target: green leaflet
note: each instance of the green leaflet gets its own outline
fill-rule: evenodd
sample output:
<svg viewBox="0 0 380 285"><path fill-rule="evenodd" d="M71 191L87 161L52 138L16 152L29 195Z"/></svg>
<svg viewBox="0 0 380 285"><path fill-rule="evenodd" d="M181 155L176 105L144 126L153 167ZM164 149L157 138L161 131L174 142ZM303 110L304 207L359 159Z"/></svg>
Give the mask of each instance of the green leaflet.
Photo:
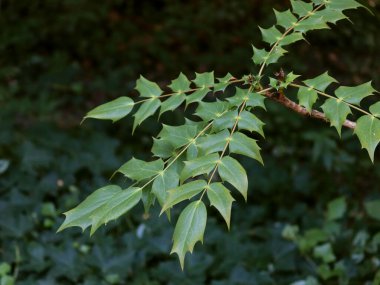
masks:
<svg viewBox="0 0 380 285"><path fill-rule="evenodd" d="M121 97L107 103L101 105L88 112L84 119L91 118L103 120L111 120L115 122L128 115L132 110L135 104L133 100L127 97Z"/></svg>
<svg viewBox="0 0 380 285"><path fill-rule="evenodd" d="M327 7L331 9L340 10L355 9L361 7L365 7L356 1L350 0L343 0L345 1L339 0L330 0L327 5Z"/></svg>
<svg viewBox="0 0 380 285"><path fill-rule="evenodd" d="M187 250L192 253L195 244L199 241L203 242L203 238L207 220L207 211L205 206L202 201L195 201L188 205L182 212L178 220L174 231L173 240L173 246L171 252L171 254L176 252L179 258L182 270L183 270L184 266L184 261Z"/></svg>
<svg viewBox="0 0 380 285"><path fill-rule="evenodd" d="M379 117L380 115L380 102L378 102L370 106L369 110L371 113L372 114L377 117Z"/></svg>
<svg viewBox="0 0 380 285"><path fill-rule="evenodd" d="M186 152L186 160L188 160L188 161L196 159L198 156L198 149L197 145L195 141L193 141L189 146Z"/></svg>
<svg viewBox="0 0 380 285"><path fill-rule="evenodd" d="M210 121L222 116L224 112L228 110L229 108L229 103L225 101L221 101L217 100L219 101L209 103L207 102L200 102L198 107L196 110L195 114L203 120L206 121Z"/></svg>
<svg viewBox="0 0 380 285"><path fill-rule="evenodd" d="M156 97L160 96L163 92L157 84L148 80L142 76L140 76L140 78L136 81L136 85L135 89L139 92L141 97Z"/></svg>
<svg viewBox="0 0 380 285"><path fill-rule="evenodd" d="M162 208L164 205L168 195L167 191L169 190L177 187L179 183L179 177L177 171L171 168L170 168L160 174L154 181L152 187L152 193L156 196L159 203Z"/></svg>
<svg viewBox="0 0 380 285"><path fill-rule="evenodd" d="M291 3L293 12L301 17L303 17L313 10L313 4L298 0L291 0Z"/></svg>
<svg viewBox="0 0 380 285"><path fill-rule="evenodd" d="M228 128L232 128L238 119L238 129L243 130L247 130L251 132L256 132L260 134L260 135L264 137L263 127L264 123L253 114L247 111L243 111L238 118L238 110L230 111L219 118L215 120L213 127L214 130L220 130Z"/></svg>
<svg viewBox="0 0 380 285"><path fill-rule="evenodd" d="M325 92L325 91L329 85L333 83L337 83L337 82L333 77L329 76L328 72L326 72L312 79L307 80L303 81L308 87L319 90L320 91Z"/></svg>
<svg viewBox="0 0 380 285"><path fill-rule="evenodd" d="M65 221L60 227L57 232L59 232L69 227L80 227L83 231L92 224L91 216L97 211L113 197L122 191L120 187L116 185L109 185L99 189L95 191L91 194L81 203L73 209L64 213L65 217Z"/></svg>
<svg viewBox="0 0 380 285"><path fill-rule="evenodd" d="M284 37L279 43L280 46L285 46L296 42L304 39L304 37L302 33L298 32L294 32Z"/></svg>
<svg viewBox="0 0 380 285"><path fill-rule="evenodd" d="M164 125L163 123L163 127L161 131L158 135L158 137L169 142L172 146L176 149L183 146L187 144L193 140L197 133L197 126L193 125L186 124L181 126L172 126Z"/></svg>
<svg viewBox="0 0 380 285"><path fill-rule="evenodd" d="M117 171L121 173L127 177L133 180L139 181L150 178L156 175L161 171L163 170L164 166L164 162L160 159L151 162L147 162L133 158L119 168Z"/></svg>
<svg viewBox="0 0 380 285"><path fill-rule="evenodd" d="M210 88L206 87L202 87L201 89L197 90L190 95L186 96L186 106L187 106L192 103L196 102L200 103L205 96L211 91Z"/></svg>
<svg viewBox="0 0 380 285"><path fill-rule="evenodd" d="M155 157L159 157L164 159L167 158L168 158L174 154L175 149L171 143L170 142L170 141L163 139L159 139L153 138L153 140L152 153L153 153Z"/></svg>
<svg viewBox="0 0 380 285"><path fill-rule="evenodd" d="M231 210L233 201L235 201L231 195L229 190L221 183L212 183L207 189L207 195L211 205L215 207L219 212L222 216L226 222L228 229L230 229Z"/></svg>
<svg viewBox="0 0 380 285"><path fill-rule="evenodd" d="M278 25L286 29L287 29L295 25L297 21L297 19L290 10L288 10L281 12L274 10L277 21L277 25Z"/></svg>
<svg viewBox="0 0 380 285"><path fill-rule="evenodd" d="M107 186L97 190L86 198L83 202L73 209L65 213L64 213L66 217L64 222L58 230L58 232L69 227L79 226L84 230L89 226L92 225L91 232L91 236L101 225L117 218L135 206L141 200L141 189L133 187L123 190L119 186L113 185Z"/></svg>
<svg viewBox="0 0 380 285"><path fill-rule="evenodd" d="M215 84L214 88L214 92L216 92L220 91L224 92L227 87L231 84L230 81L234 78L229 72L225 77L221 78L218 78L218 83Z"/></svg>
<svg viewBox="0 0 380 285"><path fill-rule="evenodd" d="M380 120L373 116L366 115L361 117L360 117L357 123L356 127L354 131L358 137L363 148L366 148L373 163L374 161L374 156L375 150L380 141Z"/></svg>
<svg viewBox="0 0 380 285"><path fill-rule="evenodd" d="M144 209L144 213L147 214L148 214L151 208L154 204L156 199L156 196L152 193L150 188L149 187L145 187L142 191L141 201L142 201Z"/></svg>
<svg viewBox="0 0 380 285"><path fill-rule="evenodd" d="M305 107L309 113L312 111L312 108L318 98L318 96L317 92L313 89L305 87L300 87L297 94L299 102L299 104Z"/></svg>
<svg viewBox="0 0 380 285"><path fill-rule="evenodd" d="M248 180L247 175L245 170L238 161L231 157L228 156L223 158L221 162L218 166L218 172L223 181L226 181L235 187L243 196L245 200L247 200Z"/></svg>
<svg viewBox="0 0 380 285"><path fill-rule="evenodd" d="M351 110L349 106L340 100L331 98L330 98L325 101L325 102L321 107L324 112L326 116L329 120L331 125L335 127L341 136L341 132L342 126L346 119L349 114L351 114Z"/></svg>
<svg viewBox="0 0 380 285"><path fill-rule="evenodd" d="M214 84L214 72L206 72L201 74L197 73L196 72L196 77L193 81L196 85L197 87L206 88L212 87Z"/></svg>
<svg viewBox="0 0 380 285"><path fill-rule="evenodd" d="M262 33L263 41L268 43L271 45L281 39L282 33L274 26L271 27L267 29L264 29L260 27L259 26L261 33Z"/></svg>
<svg viewBox="0 0 380 285"><path fill-rule="evenodd" d="M246 102L246 106L251 107L258 107L262 108L266 110L265 104L264 102L266 97L258 93L251 92L249 89L245 89L237 88L234 96L227 98L227 101L232 105L236 107L239 107L245 100Z"/></svg>
<svg viewBox="0 0 380 285"><path fill-rule="evenodd" d="M172 111L179 107L185 100L186 99L186 95L183 93L178 93L174 95L173 95L168 99L161 103L161 107L159 115L160 116L164 113L168 111Z"/></svg>
<svg viewBox="0 0 380 285"><path fill-rule="evenodd" d="M338 88L335 92L335 95L339 98L351 104L361 105L360 104L361 100L371 95L376 91L372 86L371 82L368 82L361 85L354 87L350 87L342 86Z"/></svg>
<svg viewBox="0 0 380 285"><path fill-rule="evenodd" d="M132 187L118 193L108 200L107 203L102 206L99 210L94 212L91 216L92 221L92 225L90 235L93 235L98 228L103 224L107 224L108 222L116 219L131 209L140 201L142 194L142 188Z"/></svg>
<svg viewBox="0 0 380 285"><path fill-rule="evenodd" d="M151 116L156 112L159 107L161 103L159 99L155 97L150 100L143 103L140 107L138 111L133 115L135 118L133 126L133 133L136 128L139 125L146 119Z"/></svg>
<svg viewBox="0 0 380 285"><path fill-rule="evenodd" d="M230 136L230 132L228 130L224 130L216 134L208 135L207 135L203 137L199 138L198 144L197 144L202 153L202 155L206 155L212 153L221 151L225 148L227 138Z"/></svg>
<svg viewBox="0 0 380 285"><path fill-rule="evenodd" d="M344 19L348 19L348 17L344 15L342 11L340 10L327 8L316 12L317 17L322 17L323 21L330 23L335 24L339 21Z"/></svg>
<svg viewBox="0 0 380 285"><path fill-rule="evenodd" d="M230 144L230 152L247 156L252 158L258 161L262 164L264 163L260 154L260 148L257 144L255 140L250 138L249 137L242 133L236 133L232 136Z"/></svg>
<svg viewBox="0 0 380 285"><path fill-rule="evenodd" d="M181 183L187 179L191 177L194 177L203 174L207 174L211 172L214 168L219 159L219 155L216 153L212 153L214 154L209 154L195 159L191 161L185 161L185 165L180 175L180 179Z"/></svg>
<svg viewBox="0 0 380 285"><path fill-rule="evenodd" d="M347 205L345 197L341 197L336 199L328 203L326 216L328 221L333 221L342 218L346 212L347 208Z"/></svg>
<svg viewBox="0 0 380 285"><path fill-rule="evenodd" d="M164 212L182 201L190 199L198 194L202 191L204 190L207 185L206 181L202 180L197 180L182 185L168 191L168 195L166 200L162 208L160 215Z"/></svg>
<svg viewBox="0 0 380 285"><path fill-rule="evenodd" d="M297 32L305 33L312 30L327 29L329 29L329 27L323 19L323 17L322 16L318 17L316 16L312 16L314 17L310 17L298 23L294 29Z"/></svg>
<svg viewBox="0 0 380 285"><path fill-rule="evenodd" d="M272 53L270 53L264 49L258 49L253 46L252 45L253 51L253 55L252 59L255 64L263 64L265 61L266 65L267 65L278 62L279 58L283 56L287 51L280 46L275 47Z"/></svg>
<svg viewBox="0 0 380 285"><path fill-rule="evenodd" d="M187 92L191 90L190 85L191 85L191 81L189 81L187 77L181 72L177 79L173 80L169 86L168 87L174 92L183 93Z"/></svg>

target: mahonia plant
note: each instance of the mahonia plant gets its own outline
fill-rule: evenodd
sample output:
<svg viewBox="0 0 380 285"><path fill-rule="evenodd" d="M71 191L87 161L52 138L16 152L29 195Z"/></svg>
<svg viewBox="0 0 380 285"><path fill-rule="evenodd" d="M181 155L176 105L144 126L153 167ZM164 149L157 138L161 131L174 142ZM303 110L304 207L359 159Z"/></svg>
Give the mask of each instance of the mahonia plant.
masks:
<svg viewBox="0 0 380 285"><path fill-rule="evenodd" d="M132 181L132 185L127 189L123 189L117 185L109 185L95 191L75 208L65 213L65 220L58 231L75 226L85 229L91 226L91 236L102 225L120 217L141 201L147 211L157 201L163 212L170 218L170 209L181 202L190 200L179 216L174 231L172 253L176 253L183 269L185 256L188 251L192 252L196 243L203 240L207 219L207 205L215 207L230 228L231 208L234 200L230 190L235 189L247 200L248 181L246 171L236 158L236 155L247 156L263 164L259 144L249 135L256 133L264 138L263 123L254 113L259 108L265 109L264 99L269 98L303 115L329 122L341 134L342 126L352 128L373 162L375 149L380 141L380 101L365 110L360 107L361 100L376 93L370 82L355 87L341 86L336 89L334 95L326 93L326 89L337 81L326 72L315 78L299 81L299 76L291 72L285 74L282 70L273 77L265 75L266 66L277 63L287 52L285 46L305 39L305 34L312 30L329 29L330 25L347 18L344 11L364 7L355 0L315 0L309 1L291 0L291 9L281 12L274 10L277 21L275 25L266 29L260 28L263 40L268 47L264 49L253 48L253 62L259 72L238 78L230 74L215 80L213 71L194 75L196 79L190 80L182 73L167 87L172 91L167 94L155 83L141 76L136 83L136 89L139 93L141 100L134 102L130 97L122 97L97 107L88 113L84 119L88 118L117 121L126 116L134 109L138 109L134 114L133 131L145 120L155 114L159 109L159 116L166 112L174 110L183 105L197 104L194 115L200 119L193 121L185 118L185 124L178 126L163 125L158 137L153 139L152 153L153 157L151 161L145 161L133 158L116 170ZM224 99L215 98L232 85L235 90L234 96ZM298 103L291 100L286 94L291 87L297 90ZM361 115L356 122L346 119L353 111ZM326 99L320 105L320 111L313 109L316 101ZM209 94L214 94L215 99L211 102L203 99Z"/></svg>

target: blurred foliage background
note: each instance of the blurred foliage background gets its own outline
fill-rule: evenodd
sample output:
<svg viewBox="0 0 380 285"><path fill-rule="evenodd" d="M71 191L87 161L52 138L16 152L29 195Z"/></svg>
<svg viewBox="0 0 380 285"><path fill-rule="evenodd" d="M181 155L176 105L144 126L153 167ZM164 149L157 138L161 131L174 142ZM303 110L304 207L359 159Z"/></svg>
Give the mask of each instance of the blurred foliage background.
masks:
<svg viewBox="0 0 380 285"><path fill-rule="evenodd" d="M190 76L197 72L213 70L220 78L229 72L238 77L251 71L251 43L260 43L258 25L268 27L274 19L272 8L283 10L289 6L288 1L263 0L241 1L200 0L192 1L159 0L155 1L115 0L100 1L70 0L31 1L1 0L0 6L0 285L113 284L210 284L214 285L271 284L313 285L318 284L380 284L380 171L379 156L374 166L349 131L344 132L341 141L333 129L322 123L300 117L268 101L268 113L259 114L266 123L266 140L260 142L266 164L264 168L249 160L243 161L248 170L250 181L249 201L246 205L238 196L233 211L230 233L215 212L209 220L204 246L197 246L194 254L187 258L187 269L183 273L175 256L169 256L173 226L155 210L150 216L144 215L142 207L99 231L91 238L75 229L56 234L56 230L63 219L62 213L73 207L95 189L106 184L112 172L133 155L139 158L149 158L152 138L160 129L154 119L145 123L131 136L131 120L127 119L117 123L87 121L79 127L80 119L88 110L99 104L122 95L134 96L134 83L140 74L164 86L181 71ZM280 65L286 70L312 77L328 70L344 84L352 85L372 80L376 89L380 91L380 3L376 0L361 1L370 8L374 15L363 9L350 12L352 22L342 21L331 31L313 32L307 37L309 42L295 44ZM163 118L164 122L180 122L182 114L181 110Z"/></svg>

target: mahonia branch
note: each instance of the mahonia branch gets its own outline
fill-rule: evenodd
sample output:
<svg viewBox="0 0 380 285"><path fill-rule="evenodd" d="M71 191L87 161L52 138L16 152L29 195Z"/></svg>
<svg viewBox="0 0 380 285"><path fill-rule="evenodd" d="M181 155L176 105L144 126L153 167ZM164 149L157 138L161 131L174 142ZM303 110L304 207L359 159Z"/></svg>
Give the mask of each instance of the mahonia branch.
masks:
<svg viewBox="0 0 380 285"><path fill-rule="evenodd" d="M324 113L321 112L316 110L312 110L310 113L307 109L291 100L287 97L283 93L280 89L279 91L273 92L268 91L262 94L268 98L269 98L277 102L291 110L303 116L313 118L327 122L330 122ZM356 127L356 122L354 122L349 120L345 120L343 124L344 127L351 129L355 129Z"/></svg>

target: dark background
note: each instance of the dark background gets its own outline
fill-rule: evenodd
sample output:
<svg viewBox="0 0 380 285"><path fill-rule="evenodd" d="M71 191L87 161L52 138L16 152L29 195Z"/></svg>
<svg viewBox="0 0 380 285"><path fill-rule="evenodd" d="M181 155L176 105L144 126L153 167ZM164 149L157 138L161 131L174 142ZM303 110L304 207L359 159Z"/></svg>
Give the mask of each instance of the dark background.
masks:
<svg viewBox="0 0 380 285"><path fill-rule="evenodd" d="M115 124L88 120L80 127L81 117L94 106L123 95L134 96L135 81L140 74L164 86L182 71L193 79L195 72L214 71L219 78L229 72L238 77L252 71L251 44L260 45L260 33L257 26L268 27L274 23L273 8L284 11L289 5L288 1L201 0L197 1L118 1L52 0L48 1L2 0L0 5L0 279L9 282L14 276L17 284L51 285L56 284L214 284L286 284L306 280L296 285L333 284L371 284L379 270L380 222L367 216L364 202L380 197L379 177L380 173L379 155L373 165L350 131L344 131L341 140L335 131L323 123L303 118L268 101L268 113L259 114L265 123L266 139L259 142L263 150L265 168L249 160L243 160L250 178L249 200L247 204L238 197L233 209L230 233L214 210L210 210L204 246L197 246L193 255L188 255L185 273L181 271L176 256L169 256L173 226L154 209L150 217L144 216L142 207L101 229L91 238L77 228L55 233L63 218L62 213L76 205L95 189L106 184L112 172L133 155L139 158L150 157L151 137L158 133L160 127L155 118L147 121L131 136L131 116ZM307 42L295 44L277 67L311 78L327 70L343 84L353 85L372 80L375 88L380 91L380 2L372 0L361 2L372 8L373 16L364 9L349 12L352 22L343 21L331 30L311 32ZM348 205L341 218L331 221L327 210L329 201L344 196ZM285 225L297 225L300 230L295 244L284 229ZM183 115L181 110L163 118L165 122L180 122Z"/></svg>

